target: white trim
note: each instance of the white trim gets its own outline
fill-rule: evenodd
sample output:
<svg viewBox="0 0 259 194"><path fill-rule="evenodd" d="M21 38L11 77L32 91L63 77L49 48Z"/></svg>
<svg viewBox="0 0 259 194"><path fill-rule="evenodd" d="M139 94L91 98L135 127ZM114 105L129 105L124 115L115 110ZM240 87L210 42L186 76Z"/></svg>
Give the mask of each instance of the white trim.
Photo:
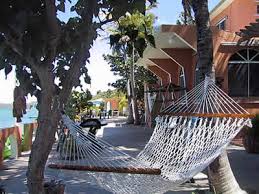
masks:
<svg viewBox="0 0 259 194"><path fill-rule="evenodd" d="M184 78L183 77L184 83L184 87L186 88L187 87L185 73L185 69L184 68L180 63L167 53L161 49L159 49L163 52L172 60L177 64L180 66L182 73L182 74Z"/></svg>
<svg viewBox="0 0 259 194"><path fill-rule="evenodd" d="M221 42L221 45L232 46L236 46L237 44L237 42Z"/></svg>
<svg viewBox="0 0 259 194"><path fill-rule="evenodd" d="M221 0L212 10L210 13L210 20L212 20L217 16L229 6L234 0Z"/></svg>
<svg viewBox="0 0 259 194"><path fill-rule="evenodd" d="M160 69L166 73L167 73L169 77L170 83L172 83L172 77L170 73L166 70L159 66L158 64L154 63L156 67Z"/></svg>
<svg viewBox="0 0 259 194"><path fill-rule="evenodd" d="M196 53L197 51L197 49L196 49L190 44L180 36L176 33L174 33L177 38L179 39L189 47L195 51Z"/></svg>
<svg viewBox="0 0 259 194"><path fill-rule="evenodd" d="M248 45L247 42L242 42L239 44L236 42L222 42L221 45L224 46L258 46L259 44L259 39L254 39L250 41ZM253 48L253 49L258 50L257 48Z"/></svg>
<svg viewBox="0 0 259 194"><path fill-rule="evenodd" d="M226 16L224 17L216 23L216 27L217 26L221 23L227 20L228 18L228 16Z"/></svg>
<svg viewBox="0 0 259 194"><path fill-rule="evenodd" d="M228 16L226 16L224 17L218 21L216 25L219 29L220 30L226 30L227 25L226 27L226 21L228 18ZM220 27L221 22L222 23L225 22L224 27L224 29L221 29Z"/></svg>

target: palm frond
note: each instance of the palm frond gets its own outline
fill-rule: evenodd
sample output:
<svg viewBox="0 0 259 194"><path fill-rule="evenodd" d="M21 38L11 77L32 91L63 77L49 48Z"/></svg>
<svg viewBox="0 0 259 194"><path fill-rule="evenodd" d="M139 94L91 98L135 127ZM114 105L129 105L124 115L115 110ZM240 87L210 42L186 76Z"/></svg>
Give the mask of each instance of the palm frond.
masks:
<svg viewBox="0 0 259 194"><path fill-rule="evenodd" d="M184 24L186 25L187 24L187 20L188 16L191 16L191 0L182 0L182 3L184 11Z"/></svg>

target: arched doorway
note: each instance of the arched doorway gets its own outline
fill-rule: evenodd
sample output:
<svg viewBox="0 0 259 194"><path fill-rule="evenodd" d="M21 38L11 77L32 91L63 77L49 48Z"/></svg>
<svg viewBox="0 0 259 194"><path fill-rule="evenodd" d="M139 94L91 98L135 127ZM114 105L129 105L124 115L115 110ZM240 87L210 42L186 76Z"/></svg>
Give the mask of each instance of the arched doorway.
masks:
<svg viewBox="0 0 259 194"><path fill-rule="evenodd" d="M229 60L228 67L228 87L229 95L235 97L259 97L259 50L251 49L243 49L232 55Z"/></svg>

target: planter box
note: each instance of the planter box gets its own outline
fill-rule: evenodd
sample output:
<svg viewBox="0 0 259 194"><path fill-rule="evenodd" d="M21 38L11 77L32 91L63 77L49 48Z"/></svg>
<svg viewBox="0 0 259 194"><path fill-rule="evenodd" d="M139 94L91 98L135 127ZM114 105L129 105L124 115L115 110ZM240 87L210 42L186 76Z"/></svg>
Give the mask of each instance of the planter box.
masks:
<svg viewBox="0 0 259 194"><path fill-rule="evenodd" d="M44 185L44 194L64 194L65 188L65 184L64 184L60 181L51 180L50 182L45 182Z"/></svg>

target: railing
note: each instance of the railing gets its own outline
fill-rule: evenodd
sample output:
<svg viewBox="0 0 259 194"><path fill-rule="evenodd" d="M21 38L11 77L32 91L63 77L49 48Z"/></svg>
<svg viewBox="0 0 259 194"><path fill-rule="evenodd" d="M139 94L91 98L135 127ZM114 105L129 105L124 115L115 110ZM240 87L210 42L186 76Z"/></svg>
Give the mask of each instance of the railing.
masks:
<svg viewBox="0 0 259 194"><path fill-rule="evenodd" d="M12 158L16 158L20 156L22 151L29 151L31 148L33 135L33 131L37 128L37 123L31 123L27 124L20 124L22 125L6 128L4 128L0 129L0 170L3 166L4 155L5 145L8 138L9 138L11 146L11 156Z"/></svg>

